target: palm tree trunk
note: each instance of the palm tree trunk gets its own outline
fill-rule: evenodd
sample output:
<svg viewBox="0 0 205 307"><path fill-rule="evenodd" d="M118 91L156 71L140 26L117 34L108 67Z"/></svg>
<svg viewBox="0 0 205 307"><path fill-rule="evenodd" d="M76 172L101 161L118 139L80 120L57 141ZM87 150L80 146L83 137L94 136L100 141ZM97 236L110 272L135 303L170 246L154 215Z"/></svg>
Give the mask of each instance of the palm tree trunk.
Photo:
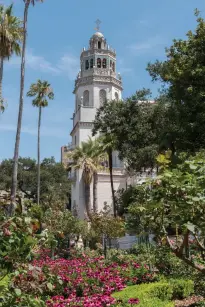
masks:
<svg viewBox="0 0 205 307"><path fill-rule="evenodd" d="M12 216L14 211L14 204L16 196L17 184L18 164L19 152L20 138L21 132L22 116L23 112L24 94L24 90L25 70L25 53L26 49L27 33L27 26L28 12L30 1L31 0L27 0L25 3L24 14L24 23L23 27L24 31L23 44L22 50L21 65L21 70L20 89L19 108L18 119L16 137L14 153L12 178L11 195L11 202L10 207L8 211L9 216Z"/></svg>
<svg viewBox="0 0 205 307"><path fill-rule="evenodd" d="M38 151L37 149L38 153L37 161L38 165L37 178L37 203L39 206L40 200L40 135L41 119L42 109L40 105L39 109L39 113L38 126Z"/></svg>
<svg viewBox="0 0 205 307"><path fill-rule="evenodd" d="M113 206L114 217L118 216L117 215L116 203L115 194L113 180L113 166L112 153L112 149L109 149L108 152L109 168L110 177L111 187L112 196Z"/></svg>
<svg viewBox="0 0 205 307"><path fill-rule="evenodd" d="M2 87L3 73L4 59L2 56L0 59L0 112L3 112L4 110L4 103L2 93Z"/></svg>
<svg viewBox="0 0 205 307"><path fill-rule="evenodd" d="M97 192L98 176L97 172L94 172L93 177L93 211L96 213L98 210L98 201Z"/></svg>
<svg viewBox="0 0 205 307"><path fill-rule="evenodd" d="M90 193L90 184L85 183L84 186L85 184L85 205L88 218L90 218L91 208Z"/></svg>

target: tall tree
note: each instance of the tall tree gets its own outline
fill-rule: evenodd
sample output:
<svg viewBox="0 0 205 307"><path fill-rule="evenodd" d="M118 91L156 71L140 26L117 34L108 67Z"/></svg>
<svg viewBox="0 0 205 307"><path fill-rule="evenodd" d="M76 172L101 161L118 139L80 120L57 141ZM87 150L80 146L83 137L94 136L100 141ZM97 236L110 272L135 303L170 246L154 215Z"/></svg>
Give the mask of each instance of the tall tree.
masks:
<svg viewBox="0 0 205 307"><path fill-rule="evenodd" d="M172 137L176 151L186 151L195 152L202 148L205 148L205 64L204 60L205 56L205 20L199 17L196 10L197 20L197 25L195 31L188 31L186 39L178 39L173 40L173 44L166 51L166 60L162 62L157 61L153 64L150 63L147 68L154 82L155 81L160 81L167 89L167 93L170 103L170 110L169 118L172 118L172 123L174 123L170 132L170 137Z"/></svg>
<svg viewBox="0 0 205 307"><path fill-rule="evenodd" d="M204 196L205 182L205 154L203 150L194 156L187 159L187 154L180 155L181 161L182 162L173 167L169 158L169 151L164 155L160 154L157 159L160 165L159 175L153 179L149 179L144 185L139 185L136 189L135 196L128 209L130 214L127 225L133 230L143 233L154 234L158 242L162 244L166 244L175 255L187 264L205 274L205 224L204 220L205 212L205 200Z"/></svg>
<svg viewBox="0 0 205 307"><path fill-rule="evenodd" d="M114 217L118 216L117 215L117 208L115 192L114 188L113 175L113 152L116 148L115 139L114 135L110 134L104 135L100 137L101 145L101 150L107 154L108 158L108 164L110 177L111 191L112 195L113 209Z"/></svg>
<svg viewBox="0 0 205 307"><path fill-rule="evenodd" d="M31 4L34 6L37 1L43 2L43 0L23 0L25 4L24 9L23 33L23 43L22 50L21 67L20 88L19 108L18 119L16 136L14 154L14 160L12 177L11 196L11 203L8 209L8 215L12 216L14 209L14 205L16 193L17 185L18 164L19 154L20 137L21 133L22 115L23 114L24 94L25 69L25 55L26 51L27 33L27 27L28 13L30 5Z"/></svg>
<svg viewBox="0 0 205 307"><path fill-rule="evenodd" d="M94 124L93 134L100 133L108 137L112 134L115 139L115 148L119 153L120 160L125 160L128 170L140 171L144 168L153 168L157 164L155 159L160 148L161 142L165 129L168 124L165 114L166 114L166 101L157 101L153 104L149 102L151 95L150 91L144 88L143 90L137 91L135 95L123 101L110 101L105 103L97 112Z"/></svg>
<svg viewBox="0 0 205 307"><path fill-rule="evenodd" d="M35 97L32 101L32 105L39 108L38 127L38 132L37 157L38 168L37 181L37 203L39 206L40 198L40 134L41 122L42 108L48 106L48 102L47 98L51 100L55 99L54 98L54 94L52 89L50 85L47 81L44 81L38 80L37 83L31 84L30 89L27 94L28 97Z"/></svg>
<svg viewBox="0 0 205 307"><path fill-rule="evenodd" d="M93 198L94 202L93 210L97 212L97 172L100 167L100 160L103 155L99 150L99 144L97 140L92 140L90 137L87 142L82 142L80 147L76 147L72 152L68 153L68 158L74 161L69 165L75 169L82 169L82 176L84 183L85 203L86 211L88 218L90 218L91 212L91 200L90 187L93 180L93 194L94 192Z"/></svg>
<svg viewBox="0 0 205 307"><path fill-rule="evenodd" d="M0 5L0 111L4 111L5 106L4 105L4 100L2 94L2 88L3 72L4 60L6 59L10 59L10 57L14 54L18 56L21 54L21 44L23 37L22 20L19 18L13 15L13 5L8 6L10 7L5 7L2 5Z"/></svg>

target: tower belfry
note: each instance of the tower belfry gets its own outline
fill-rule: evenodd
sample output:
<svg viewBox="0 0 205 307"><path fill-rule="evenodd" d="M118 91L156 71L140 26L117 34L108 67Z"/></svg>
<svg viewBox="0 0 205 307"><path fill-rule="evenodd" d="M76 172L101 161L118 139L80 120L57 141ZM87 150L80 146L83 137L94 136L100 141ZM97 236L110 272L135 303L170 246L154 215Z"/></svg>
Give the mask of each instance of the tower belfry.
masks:
<svg viewBox="0 0 205 307"><path fill-rule="evenodd" d="M104 36L100 31L101 20L97 19L96 24L96 31L89 40L89 45L88 49L83 48L80 57L80 70L76 79L73 93L75 94L75 109L73 115L73 128L71 132L72 142L72 148L80 146L81 142L86 141L92 136L93 121L94 121L97 109L106 101L113 100L120 100L122 97L122 82L120 74L116 74L116 52L114 49L110 48ZM72 186L72 194L71 207L73 208L77 206L80 218L84 218L84 193L82 175L82 173L79 169L75 174ZM98 195L99 209L103 208L105 202L111 205L112 200L108 173L98 175L98 190L100 194ZM114 169L122 169L122 164L119 160L117 154L113 152L113 161ZM116 182L120 183L121 177L116 174Z"/></svg>

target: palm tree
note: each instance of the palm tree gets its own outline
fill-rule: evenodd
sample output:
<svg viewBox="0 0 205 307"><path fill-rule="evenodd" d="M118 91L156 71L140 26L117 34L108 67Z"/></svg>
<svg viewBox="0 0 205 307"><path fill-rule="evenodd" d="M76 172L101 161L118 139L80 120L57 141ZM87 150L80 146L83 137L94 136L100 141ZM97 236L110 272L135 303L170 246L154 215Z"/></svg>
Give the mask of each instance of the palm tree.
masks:
<svg viewBox="0 0 205 307"><path fill-rule="evenodd" d="M101 145L101 151L107 153L108 157L109 172L110 176L111 189L113 205L113 209L114 217L118 216L117 215L117 207L115 193L113 179L113 163L112 154L115 149L115 139L113 135L111 134L105 134L107 135L103 135L100 137Z"/></svg>
<svg viewBox="0 0 205 307"><path fill-rule="evenodd" d="M2 111L3 112L5 108L4 104L4 100L2 96L2 90L3 72L4 60L6 59L10 59L10 57L14 54L18 56L21 54L21 43L23 38L23 34L22 21L21 19L13 15L13 5L10 5L10 6L6 8L2 5L0 5L0 111Z"/></svg>
<svg viewBox="0 0 205 307"><path fill-rule="evenodd" d="M84 182L85 204L86 211L88 218L90 218L91 212L91 201L90 186L93 180L93 199L94 201L93 206L93 210L97 212L97 172L100 167L100 163L99 162L102 155L99 150L99 144L97 140L92 140L90 137L87 142L83 142L82 141L81 146L77 147L72 151L68 154L68 158L72 160L73 161L70 166L74 168L75 169L81 169L82 171L82 177Z"/></svg>
<svg viewBox="0 0 205 307"><path fill-rule="evenodd" d="M87 142L87 145L90 150L88 153L93 160L94 166L95 164L96 169L93 173L93 211L96 212L98 211L98 200L97 196L98 176L98 170L102 169L103 167L100 163L104 160L105 156L104 152L101 151L101 142L100 138L95 138L93 141L91 137L90 136Z"/></svg>
<svg viewBox="0 0 205 307"><path fill-rule="evenodd" d="M35 83L30 86L30 89L27 94L28 97L35 97L32 101L32 105L39 108L38 128L38 142L37 149L38 154L37 161L38 166L37 179L37 203L39 206L40 198L40 134L41 122L42 108L48 106L48 102L47 98L51 100L55 99L54 98L54 94L53 91L50 86L50 84L46 81L44 81L38 80L36 84Z"/></svg>
<svg viewBox="0 0 205 307"><path fill-rule="evenodd" d="M17 181L18 165L19 153L20 137L21 131L22 117L23 111L24 95L24 91L25 69L25 56L27 37L27 26L28 12L30 4L34 6L36 1L44 2L42 1L44 0L23 0L25 4L24 9L23 33L23 44L22 48L21 67L20 89L19 108L18 119L16 137L14 153L14 159L12 176L11 195L11 203L9 208L8 209L8 214L11 216L13 213L17 187Z"/></svg>

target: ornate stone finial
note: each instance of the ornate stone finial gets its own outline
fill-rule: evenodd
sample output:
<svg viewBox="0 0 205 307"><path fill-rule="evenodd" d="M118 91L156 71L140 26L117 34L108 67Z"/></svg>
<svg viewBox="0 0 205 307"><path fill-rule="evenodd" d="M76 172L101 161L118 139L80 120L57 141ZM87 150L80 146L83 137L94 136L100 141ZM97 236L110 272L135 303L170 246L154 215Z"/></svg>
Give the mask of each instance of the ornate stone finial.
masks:
<svg viewBox="0 0 205 307"><path fill-rule="evenodd" d="M95 30L98 31L100 30L100 26L101 22L98 18L95 23L96 23L96 27Z"/></svg>

